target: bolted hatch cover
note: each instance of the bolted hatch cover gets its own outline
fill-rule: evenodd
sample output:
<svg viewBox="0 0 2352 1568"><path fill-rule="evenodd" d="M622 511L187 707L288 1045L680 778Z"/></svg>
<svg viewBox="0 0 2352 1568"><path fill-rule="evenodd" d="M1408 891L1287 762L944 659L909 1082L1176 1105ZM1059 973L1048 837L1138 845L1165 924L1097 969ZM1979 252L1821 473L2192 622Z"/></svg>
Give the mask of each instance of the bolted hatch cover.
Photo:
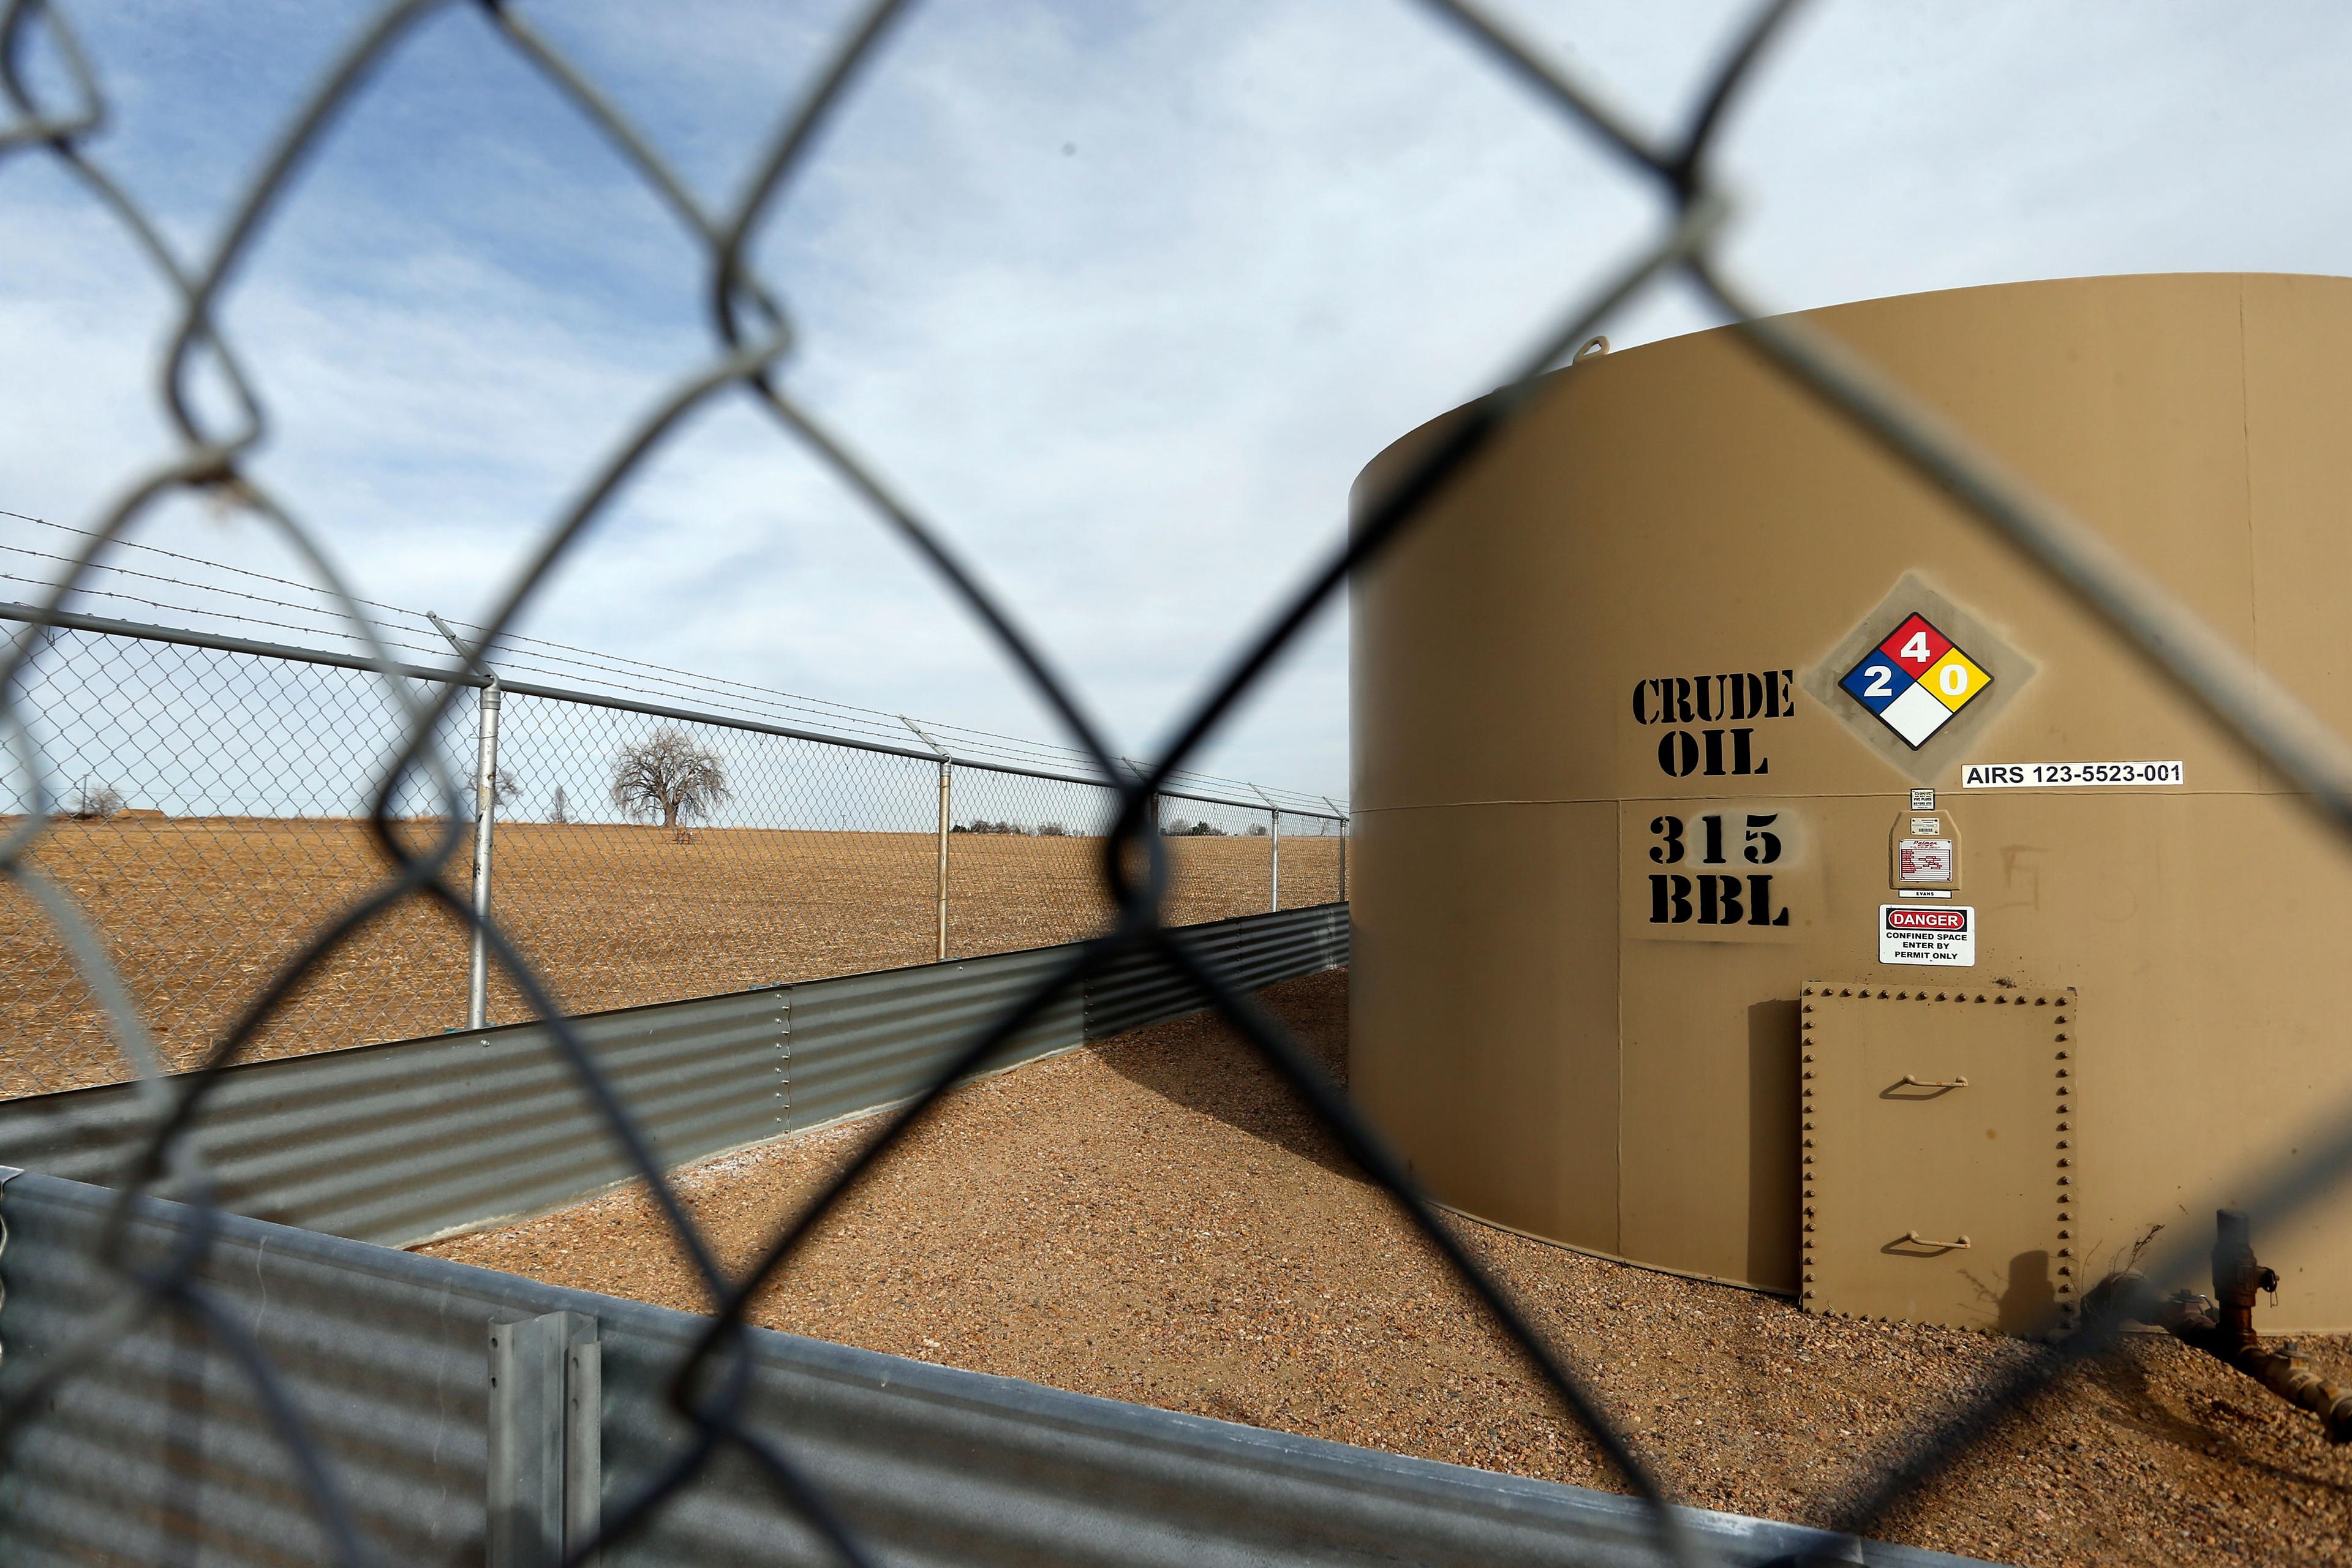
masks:
<svg viewBox="0 0 2352 1568"><path fill-rule="evenodd" d="M1809 1310L1937 1324L2039 1338L2072 1328L2082 1289L2076 1241L2078 997L2074 990L1813 983L1803 986L1801 1005L1801 1304Z"/></svg>

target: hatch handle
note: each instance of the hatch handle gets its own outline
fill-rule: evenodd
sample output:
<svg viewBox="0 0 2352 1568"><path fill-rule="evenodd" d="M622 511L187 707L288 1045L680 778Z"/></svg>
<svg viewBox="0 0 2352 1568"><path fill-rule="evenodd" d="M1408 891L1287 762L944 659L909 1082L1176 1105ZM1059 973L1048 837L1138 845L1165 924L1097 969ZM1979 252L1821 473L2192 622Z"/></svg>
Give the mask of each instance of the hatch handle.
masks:
<svg viewBox="0 0 2352 1568"><path fill-rule="evenodd" d="M1925 1080L1906 1073L1899 1081L1900 1086L1934 1089L1952 1089L1968 1087L1970 1081L1965 1077L1959 1077L1948 1080Z"/></svg>
<svg viewBox="0 0 2352 1568"><path fill-rule="evenodd" d="M1920 1237L1915 1230L1906 1232L1902 1239L1905 1244L1948 1250L1971 1248L1972 1244L1969 1237L1964 1234L1953 1240L1940 1240Z"/></svg>

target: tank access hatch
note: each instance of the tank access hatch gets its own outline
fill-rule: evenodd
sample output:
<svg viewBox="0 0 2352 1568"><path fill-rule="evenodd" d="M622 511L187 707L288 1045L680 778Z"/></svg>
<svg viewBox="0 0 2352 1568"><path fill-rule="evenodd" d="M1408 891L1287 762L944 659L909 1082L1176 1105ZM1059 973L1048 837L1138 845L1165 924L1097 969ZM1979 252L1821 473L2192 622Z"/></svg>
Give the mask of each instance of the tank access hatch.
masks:
<svg viewBox="0 0 2352 1568"><path fill-rule="evenodd" d="M2072 1328L2081 1296L2075 1220L2079 1007L2075 991L1816 982L1804 985L1801 1004L1801 1304L1807 1310L1937 1324L2035 1338Z"/></svg>

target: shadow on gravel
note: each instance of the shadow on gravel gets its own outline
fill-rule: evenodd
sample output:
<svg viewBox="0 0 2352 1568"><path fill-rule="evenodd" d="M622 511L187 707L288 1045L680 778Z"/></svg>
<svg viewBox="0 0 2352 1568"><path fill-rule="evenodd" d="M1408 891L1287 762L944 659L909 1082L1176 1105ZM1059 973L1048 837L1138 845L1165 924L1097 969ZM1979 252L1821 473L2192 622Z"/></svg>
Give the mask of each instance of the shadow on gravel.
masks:
<svg viewBox="0 0 2352 1568"><path fill-rule="evenodd" d="M1121 1076L1179 1106L1213 1119L1349 1179L1361 1180L1361 1174L1287 1087L1222 1019L1203 1013L1141 1034L1117 1037L1095 1047L1101 1061ZM1338 1084L1346 1082L1347 971L1340 969L1283 983L1260 993L1257 1001L1286 1026Z"/></svg>
<svg viewBox="0 0 2352 1568"><path fill-rule="evenodd" d="M2113 1424L2136 1429L2150 1439L2239 1466L2271 1481L2299 1483L2342 1498L2352 1497L2352 1486L2304 1466L2281 1462L2263 1453L2263 1446L2276 1449L2276 1426L2286 1420L2283 1407L2256 1415L2231 1402L2209 1398L2203 1422L2174 1411L2150 1377L2143 1356L2127 1352L2107 1356L2084 1367L2079 1375L2110 1396L2104 1416ZM2266 1400L2270 1395L2250 1382L2247 1385L2249 1403Z"/></svg>

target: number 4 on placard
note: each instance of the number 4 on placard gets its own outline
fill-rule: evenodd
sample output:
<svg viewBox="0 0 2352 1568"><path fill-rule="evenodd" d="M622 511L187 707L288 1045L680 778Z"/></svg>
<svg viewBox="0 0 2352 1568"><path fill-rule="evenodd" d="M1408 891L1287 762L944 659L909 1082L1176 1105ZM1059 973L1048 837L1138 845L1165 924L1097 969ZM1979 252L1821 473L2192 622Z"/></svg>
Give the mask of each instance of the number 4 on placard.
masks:
<svg viewBox="0 0 2352 1568"><path fill-rule="evenodd" d="M1924 630L1916 632L1906 642L1901 650L1901 657L1923 666L1932 662L1927 634Z"/></svg>

